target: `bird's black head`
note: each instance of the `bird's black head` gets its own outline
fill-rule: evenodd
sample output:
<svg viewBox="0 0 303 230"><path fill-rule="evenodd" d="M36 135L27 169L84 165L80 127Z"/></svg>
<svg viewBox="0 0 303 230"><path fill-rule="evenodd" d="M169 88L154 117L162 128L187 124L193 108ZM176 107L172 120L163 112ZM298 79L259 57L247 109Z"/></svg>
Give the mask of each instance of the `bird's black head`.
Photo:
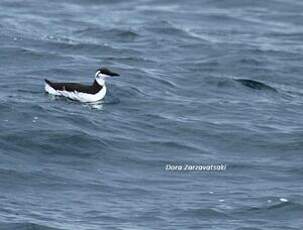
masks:
<svg viewBox="0 0 303 230"><path fill-rule="evenodd" d="M95 76L96 77L107 77L120 76L119 74L111 71L107 68L101 68L97 70Z"/></svg>

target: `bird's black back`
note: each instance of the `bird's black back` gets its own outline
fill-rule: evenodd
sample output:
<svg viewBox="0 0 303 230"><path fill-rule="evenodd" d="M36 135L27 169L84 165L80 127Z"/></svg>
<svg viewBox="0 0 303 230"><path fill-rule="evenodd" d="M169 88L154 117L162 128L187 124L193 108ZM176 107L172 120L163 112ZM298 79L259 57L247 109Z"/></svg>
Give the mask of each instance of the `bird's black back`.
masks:
<svg viewBox="0 0 303 230"><path fill-rule="evenodd" d="M75 91L90 94L95 94L99 92L103 87L99 85L95 80L93 84L94 85L85 85L77 83L55 83L45 79L45 82L49 85L54 89L56 90L63 91L73 92Z"/></svg>

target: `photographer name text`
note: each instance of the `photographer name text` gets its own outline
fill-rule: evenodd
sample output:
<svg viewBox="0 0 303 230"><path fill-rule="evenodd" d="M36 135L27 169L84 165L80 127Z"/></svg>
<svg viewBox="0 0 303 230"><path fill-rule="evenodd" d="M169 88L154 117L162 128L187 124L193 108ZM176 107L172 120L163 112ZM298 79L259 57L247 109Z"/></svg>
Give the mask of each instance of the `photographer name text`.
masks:
<svg viewBox="0 0 303 230"><path fill-rule="evenodd" d="M165 169L167 171L225 171L227 167L227 165L225 164L166 164Z"/></svg>

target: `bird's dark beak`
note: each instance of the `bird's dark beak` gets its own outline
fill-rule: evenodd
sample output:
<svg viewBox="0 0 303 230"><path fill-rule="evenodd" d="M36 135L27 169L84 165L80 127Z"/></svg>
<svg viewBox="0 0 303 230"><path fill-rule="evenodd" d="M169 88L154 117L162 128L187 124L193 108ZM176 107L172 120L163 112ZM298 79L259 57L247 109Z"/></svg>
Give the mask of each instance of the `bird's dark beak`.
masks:
<svg viewBox="0 0 303 230"><path fill-rule="evenodd" d="M112 77L117 76L121 76L117 73L112 72L111 71L110 76L114 76Z"/></svg>

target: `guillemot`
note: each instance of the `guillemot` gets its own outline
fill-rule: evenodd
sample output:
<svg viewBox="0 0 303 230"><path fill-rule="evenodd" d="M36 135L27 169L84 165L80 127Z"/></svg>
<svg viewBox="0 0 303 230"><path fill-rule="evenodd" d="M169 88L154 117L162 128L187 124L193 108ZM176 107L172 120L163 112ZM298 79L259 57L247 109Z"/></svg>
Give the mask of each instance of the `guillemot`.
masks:
<svg viewBox="0 0 303 230"><path fill-rule="evenodd" d="M105 97L107 89L105 83L105 78L115 76L121 76L118 74L113 72L106 68L101 68L96 71L95 76L95 80L92 85L85 85L77 83L60 83L52 82L46 79L45 80L45 91L48 93L53 95L66 97L70 99L79 101L84 102L95 102L101 100Z"/></svg>

